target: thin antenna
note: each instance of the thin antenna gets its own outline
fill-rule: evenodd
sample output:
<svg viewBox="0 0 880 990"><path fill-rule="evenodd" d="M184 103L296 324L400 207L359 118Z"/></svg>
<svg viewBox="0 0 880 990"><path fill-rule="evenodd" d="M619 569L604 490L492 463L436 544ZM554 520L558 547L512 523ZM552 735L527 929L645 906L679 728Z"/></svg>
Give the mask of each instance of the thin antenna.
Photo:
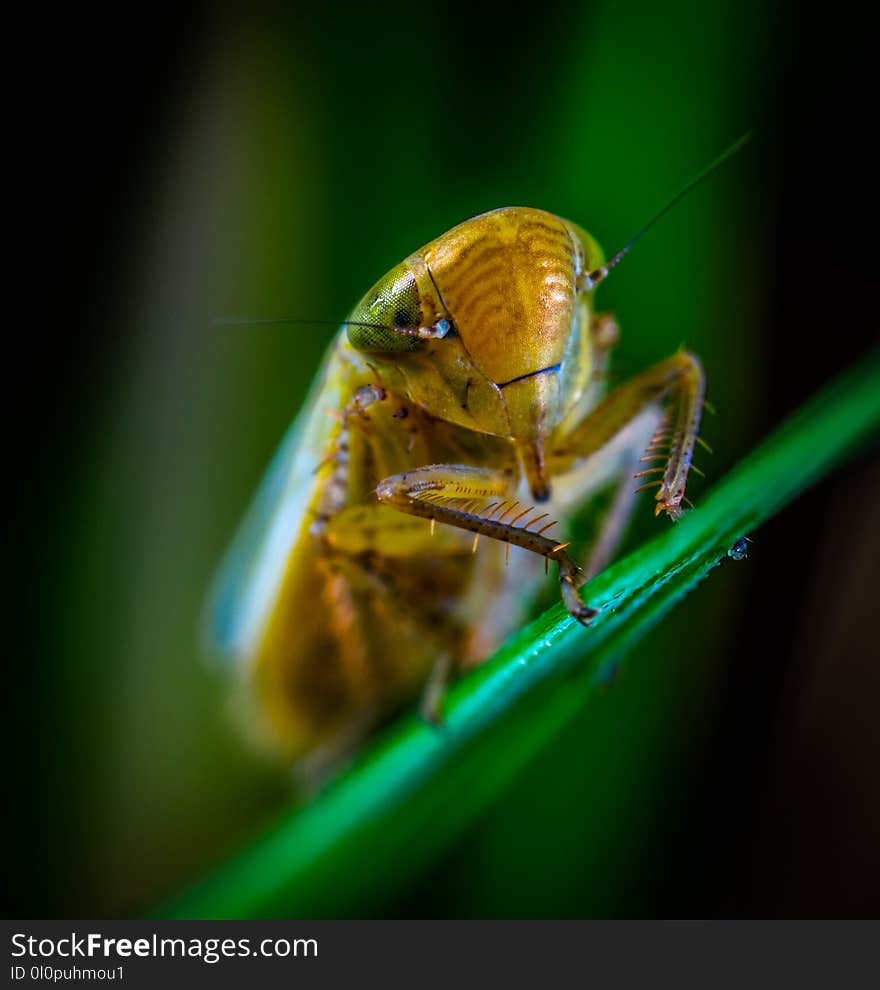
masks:
<svg viewBox="0 0 880 990"><path fill-rule="evenodd" d="M315 325L341 327L339 326L350 326L380 330L389 330L405 336L413 336L422 339L442 339L451 331L452 325L448 319L441 319L431 326L400 327L362 321L346 320L337 321L327 320L292 318L244 319L232 318L221 318L211 321L216 326L271 325Z"/></svg>
<svg viewBox="0 0 880 990"><path fill-rule="evenodd" d="M588 291L605 278L612 269L617 266L638 240L703 181L744 146L751 139L751 130L734 142L692 179L649 220L633 237L602 266L582 277L583 287Z"/></svg>
<svg viewBox="0 0 880 990"><path fill-rule="evenodd" d="M212 320L212 325L219 326L278 325L314 325L339 327L345 325L358 326L376 329L394 329L377 324L356 321L292 318L219 318Z"/></svg>

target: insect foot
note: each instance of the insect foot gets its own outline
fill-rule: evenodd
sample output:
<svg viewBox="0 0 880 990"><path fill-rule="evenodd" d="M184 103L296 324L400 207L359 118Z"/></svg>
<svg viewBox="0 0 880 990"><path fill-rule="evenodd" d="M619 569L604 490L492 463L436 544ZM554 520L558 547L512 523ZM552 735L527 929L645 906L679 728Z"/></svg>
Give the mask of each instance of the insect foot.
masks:
<svg viewBox="0 0 880 990"><path fill-rule="evenodd" d="M559 558L560 582L563 601L570 615L582 625L587 626L598 611L591 608L582 602L576 590L585 583L586 577L568 555L562 554Z"/></svg>
<svg viewBox="0 0 880 990"><path fill-rule="evenodd" d="M683 470L679 469L673 476L672 481L667 481L665 476L656 497L657 503L655 510L655 516L659 516L664 511L672 521L677 521L686 513L683 504L693 509L693 504L685 493L685 488L687 473L687 468ZM671 470L667 468L667 475Z"/></svg>
<svg viewBox="0 0 880 990"><path fill-rule="evenodd" d="M673 495L663 497L662 492L658 499L658 503L655 509L655 515L659 515L664 511L672 521L678 521L684 514L681 504L683 500L683 492L679 492Z"/></svg>

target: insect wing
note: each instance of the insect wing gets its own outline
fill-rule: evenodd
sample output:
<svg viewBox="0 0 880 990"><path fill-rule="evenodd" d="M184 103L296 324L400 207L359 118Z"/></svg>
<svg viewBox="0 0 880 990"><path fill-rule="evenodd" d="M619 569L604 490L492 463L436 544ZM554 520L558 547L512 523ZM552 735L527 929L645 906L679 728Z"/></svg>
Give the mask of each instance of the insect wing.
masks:
<svg viewBox="0 0 880 990"><path fill-rule="evenodd" d="M332 347L301 411L287 432L215 577L208 599L204 624L204 637L208 653L230 660L246 656L254 650L275 602L291 557L301 539L308 536L308 510L320 483L317 470L326 454L328 443L336 423L326 408L341 408L341 381L333 374Z"/></svg>

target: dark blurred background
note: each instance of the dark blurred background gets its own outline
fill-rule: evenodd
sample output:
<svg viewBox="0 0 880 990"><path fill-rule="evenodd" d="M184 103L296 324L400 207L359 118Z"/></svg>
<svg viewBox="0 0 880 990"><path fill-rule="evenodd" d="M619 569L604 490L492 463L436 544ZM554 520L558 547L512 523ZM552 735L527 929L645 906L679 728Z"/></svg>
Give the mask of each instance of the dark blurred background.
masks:
<svg viewBox="0 0 880 990"><path fill-rule="evenodd" d="M110 916L143 912L262 830L288 799L285 780L244 748L229 718L223 681L198 656L197 625L205 586L276 445L298 408L332 330L327 327L214 326L217 316L341 318L366 288L399 259L462 219L499 205L538 205L581 223L614 250L686 180L747 128L753 143L650 233L602 289L601 304L617 311L624 333L616 368L630 374L686 342L704 359L717 414L703 429L717 455L701 464L712 483L812 392L876 341L876 268L869 214L876 205L872 34L844 5L823 21L794 4L686 2L489 8L472 4L300 12L282 7L101 8L49 18L29 34L15 100L26 125L12 155L27 175L9 188L26 221L15 248L25 276L10 286L13 402L11 433L23 448L10 480L15 490L10 716L12 771L7 804L19 877L8 889L7 917ZM413 877L403 901L375 894L375 916L876 916L880 900L880 668L874 628L880 549L877 458L865 454L758 531L748 562L723 567L637 649L621 677L427 876ZM629 545L657 531L647 503L641 505Z"/></svg>

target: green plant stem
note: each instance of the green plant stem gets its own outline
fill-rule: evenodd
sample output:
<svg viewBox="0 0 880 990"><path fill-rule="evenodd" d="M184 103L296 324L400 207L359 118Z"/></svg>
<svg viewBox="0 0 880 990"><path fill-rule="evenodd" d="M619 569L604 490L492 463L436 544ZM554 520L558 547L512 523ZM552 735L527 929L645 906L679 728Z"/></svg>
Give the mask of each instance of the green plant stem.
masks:
<svg viewBox="0 0 880 990"><path fill-rule="evenodd" d="M880 422L880 355L874 354L802 408L716 486L699 507L659 537L593 579L583 590L584 600L601 611L588 630L574 623L557 605L514 636L491 660L458 683L448 695L443 729L433 729L414 716L401 718L341 777L306 807L291 810L271 831L162 910L162 916L198 918L351 916L366 904L372 890L395 891L495 799L511 779L612 674L620 659L668 610L725 559L732 543L758 526L877 433Z"/></svg>

